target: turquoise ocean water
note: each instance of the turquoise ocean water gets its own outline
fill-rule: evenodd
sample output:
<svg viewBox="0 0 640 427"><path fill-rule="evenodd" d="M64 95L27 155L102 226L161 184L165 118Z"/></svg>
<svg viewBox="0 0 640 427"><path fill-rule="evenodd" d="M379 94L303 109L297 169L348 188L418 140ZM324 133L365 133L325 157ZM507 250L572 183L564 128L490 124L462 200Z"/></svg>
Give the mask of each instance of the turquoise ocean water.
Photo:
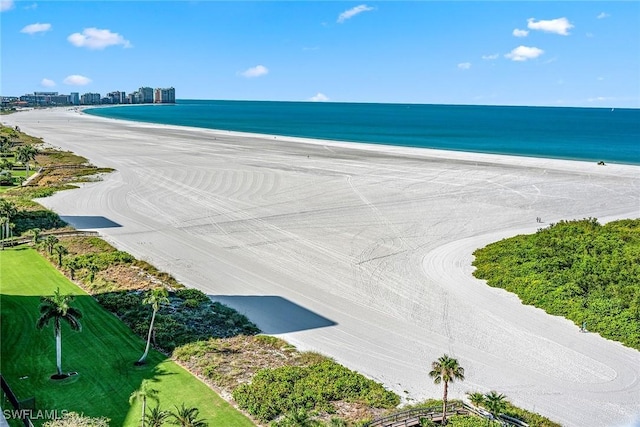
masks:
<svg viewBox="0 0 640 427"><path fill-rule="evenodd" d="M115 108L87 109L87 113L110 118L226 130L333 140L462 151L633 164L640 164L640 109L480 106L400 104L337 103L243 101L180 100L174 105L122 106Z"/></svg>

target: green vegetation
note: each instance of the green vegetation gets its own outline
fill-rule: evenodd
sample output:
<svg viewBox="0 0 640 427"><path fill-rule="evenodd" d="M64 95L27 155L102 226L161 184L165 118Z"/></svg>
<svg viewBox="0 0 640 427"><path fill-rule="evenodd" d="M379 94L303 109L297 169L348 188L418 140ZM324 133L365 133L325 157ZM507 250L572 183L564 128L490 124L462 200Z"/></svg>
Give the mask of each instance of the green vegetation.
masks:
<svg viewBox="0 0 640 427"><path fill-rule="evenodd" d="M586 324L588 330L599 333L604 337L619 341L632 348L640 349L640 219L614 221L602 226L593 218L578 221L563 221L541 230L532 235L522 235L496 242L475 252L475 276L486 280L490 286L503 288L518 295L523 302L543 309L551 314L564 316L579 325Z"/></svg>
<svg viewBox="0 0 640 427"><path fill-rule="evenodd" d="M511 402L506 401L506 407L503 412L505 414L512 417L520 419L526 422L531 427L561 427L561 425L552 421L549 419L537 413L531 412L517 407L510 403Z"/></svg>
<svg viewBox="0 0 640 427"><path fill-rule="evenodd" d="M484 401L482 405L497 419L500 414L503 413L506 408L506 395L502 394L495 391L491 391L484 395Z"/></svg>
<svg viewBox="0 0 640 427"><path fill-rule="evenodd" d="M454 427L487 427L489 424L485 419L475 416L457 415L453 415L448 419L447 426ZM492 422L495 426L496 424Z"/></svg>
<svg viewBox="0 0 640 427"><path fill-rule="evenodd" d="M239 426L251 426L251 422L224 401L206 385L157 351L151 349L145 367L134 367L133 362L137 361L145 342L133 334L129 328L99 305L95 300L69 281L34 250L22 247L0 251L0 262L2 266L1 325L1 371L19 398L24 399L34 395L37 409L74 411L90 417L109 417L114 425L136 426L140 423L141 401L130 407L129 396L141 386L143 380L148 379L157 390L161 409L167 409L184 404L200 408L199 417L205 419L210 425ZM38 332L35 327L42 296L52 295L57 287L61 293L75 295L74 305L84 315L82 333L70 333L68 325L62 325L65 370L77 371L77 375L61 381L52 381L49 376L56 371L55 353L51 327Z"/></svg>
<svg viewBox="0 0 640 427"><path fill-rule="evenodd" d="M94 417L96 418L89 417L73 412L65 413L60 419L49 421L44 424L44 427L109 427L109 419L102 417Z"/></svg>
<svg viewBox="0 0 640 427"><path fill-rule="evenodd" d="M234 390L233 396L240 407L245 409L259 420L264 422L272 420L281 415L301 409L336 413L332 403L339 401L356 402L367 406L392 409L399 404L398 396L386 390L379 384L328 359L305 366L285 366L273 369L264 369L257 372L251 383L241 385Z"/></svg>
<svg viewBox="0 0 640 427"><path fill-rule="evenodd" d="M170 293L168 297L169 303L159 307L154 322L154 342L156 347L164 350L169 353L177 346L214 337L226 337L240 335L251 335L259 332L258 328L243 315L234 310L219 303L213 302L200 291L194 289L187 296L200 295L197 299L192 297L187 299L180 298L179 293ZM137 334L142 337L148 336L148 330L153 314L143 303L144 295L136 291L118 291L99 294L95 296L98 302L104 307L118 316Z"/></svg>

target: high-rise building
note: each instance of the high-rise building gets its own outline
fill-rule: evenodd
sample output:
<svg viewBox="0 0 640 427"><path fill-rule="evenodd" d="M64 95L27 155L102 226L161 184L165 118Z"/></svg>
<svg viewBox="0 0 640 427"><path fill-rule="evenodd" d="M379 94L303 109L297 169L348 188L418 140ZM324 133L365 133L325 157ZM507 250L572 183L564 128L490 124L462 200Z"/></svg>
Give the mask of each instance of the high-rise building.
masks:
<svg viewBox="0 0 640 427"><path fill-rule="evenodd" d="M153 103L154 99L154 92L153 88L149 87L141 87L138 91L140 95L140 102L138 103Z"/></svg>
<svg viewBox="0 0 640 427"><path fill-rule="evenodd" d="M154 103L175 103L175 89L172 87L168 88L156 88L154 92Z"/></svg>
<svg viewBox="0 0 640 427"><path fill-rule="evenodd" d="M79 93L77 92L71 92L69 96L70 98L70 103L73 105L79 105L80 103Z"/></svg>
<svg viewBox="0 0 640 427"><path fill-rule="evenodd" d="M80 98L80 103L83 105L97 105L101 103L101 95L98 93L84 93Z"/></svg>
<svg viewBox="0 0 640 427"><path fill-rule="evenodd" d="M108 103L113 104L121 104L125 103L126 96L125 92L115 91L108 93L105 97L109 99Z"/></svg>

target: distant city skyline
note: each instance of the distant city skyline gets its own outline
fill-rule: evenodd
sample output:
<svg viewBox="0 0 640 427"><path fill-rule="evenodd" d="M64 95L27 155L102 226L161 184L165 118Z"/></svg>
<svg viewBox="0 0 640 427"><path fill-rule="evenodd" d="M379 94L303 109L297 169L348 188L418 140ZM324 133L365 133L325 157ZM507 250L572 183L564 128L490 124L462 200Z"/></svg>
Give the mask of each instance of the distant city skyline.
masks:
<svg viewBox="0 0 640 427"><path fill-rule="evenodd" d="M72 91L67 94L60 93L56 91L36 91L18 96L12 95L13 96L0 95L3 108L8 108L42 106L71 105L136 104L148 104L150 103L159 104L175 103L176 99L175 94L175 88L171 87L167 88L152 88L147 86L143 86L138 89L129 93L122 91L112 91L107 93L103 96L98 92L87 92L81 93Z"/></svg>
<svg viewBox="0 0 640 427"><path fill-rule="evenodd" d="M39 91L107 93L134 87L142 80L154 87L180 87L178 99L208 99L506 105L640 108L640 2L484 2L391 1L383 2L297 1L282 2L154 1L120 2L18 1L0 0L2 68L0 96L18 96Z"/></svg>

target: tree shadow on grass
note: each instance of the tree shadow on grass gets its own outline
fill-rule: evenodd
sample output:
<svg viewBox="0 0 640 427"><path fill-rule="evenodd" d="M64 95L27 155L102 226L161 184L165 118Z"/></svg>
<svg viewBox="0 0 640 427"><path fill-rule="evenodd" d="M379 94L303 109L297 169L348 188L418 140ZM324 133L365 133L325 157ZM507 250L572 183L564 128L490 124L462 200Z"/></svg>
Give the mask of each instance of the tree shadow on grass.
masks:
<svg viewBox="0 0 640 427"><path fill-rule="evenodd" d="M19 400L35 397L35 409L43 411L73 411L95 417L105 416L111 419L111 425L124 425L131 408L129 396L139 388L143 380L151 380L151 388L158 389L160 397L168 406L189 400L188 390L185 395L184 381L200 382L156 350L150 351L146 365L139 367L132 365L144 351L145 342L133 333L125 324L101 307L93 297L78 294L71 304L83 313L81 332L72 331L66 324L62 325L62 367L64 372L77 372L77 379L72 382L51 380L50 375L56 372L56 356L54 332L51 325L41 330L34 328L39 314L40 296L30 296L1 294L0 301L2 305L1 326L0 370ZM46 420L34 420L37 425Z"/></svg>

